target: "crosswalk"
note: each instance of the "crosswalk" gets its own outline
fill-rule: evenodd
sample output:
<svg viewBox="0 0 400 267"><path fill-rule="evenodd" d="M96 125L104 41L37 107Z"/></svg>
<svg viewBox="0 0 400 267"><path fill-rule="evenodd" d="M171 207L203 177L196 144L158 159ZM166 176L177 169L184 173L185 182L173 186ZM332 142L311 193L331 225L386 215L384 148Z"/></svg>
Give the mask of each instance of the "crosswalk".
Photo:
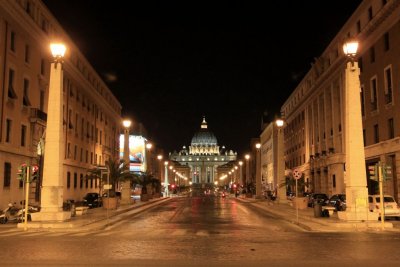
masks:
<svg viewBox="0 0 400 267"><path fill-rule="evenodd" d="M43 237L59 237L63 236L76 237L82 237L86 236L95 237L114 236L117 234L121 234L121 230L114 230L90 231L57 231L55 232L51 231L47 231L31 230L25 231L22 229L9 229L11 230L0 231L0 238L9 237ZM150 229L147 231L143 231L143 228L140 233L143 236L151 237L166 236L166 235L174 237L179 236L188 236L207 237L215 235L231 235L233 231L221 231L217 232L208 230L180 229ZM124 237L132 236L133 237L138 235L138 231L124 231L123 233Z"/></svg>

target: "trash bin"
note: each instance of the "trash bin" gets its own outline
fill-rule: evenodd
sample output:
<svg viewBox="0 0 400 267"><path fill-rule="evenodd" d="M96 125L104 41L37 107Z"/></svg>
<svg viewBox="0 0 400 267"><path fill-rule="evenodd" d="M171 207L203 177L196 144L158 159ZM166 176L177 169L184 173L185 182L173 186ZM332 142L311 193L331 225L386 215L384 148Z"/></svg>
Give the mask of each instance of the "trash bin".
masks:
<svg viewBox="0 0 400 267"><path fill-rule="evenodd" d="M317 202L314 202L314 217L319 218L317 217L322 217L322 204Z"/></svg>

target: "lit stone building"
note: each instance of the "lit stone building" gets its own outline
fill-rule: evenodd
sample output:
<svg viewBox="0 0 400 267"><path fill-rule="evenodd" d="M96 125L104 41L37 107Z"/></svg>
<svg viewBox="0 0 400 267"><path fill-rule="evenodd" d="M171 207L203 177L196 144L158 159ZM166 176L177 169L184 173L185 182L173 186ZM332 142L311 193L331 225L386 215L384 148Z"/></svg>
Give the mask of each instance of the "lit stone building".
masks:
<svg viewBox="0 0 400 267"><path fill-rule="evenodd" d="M346 129L345 120L345 92L344 73L346 60L342 50L343 42L350 37L356 37L361 44L357 58L361 72L360 77L361 87L360 94L361 102L366 166L378 163L385 164L392 167L392 179L387 180L384 184L384 193L392 195L399 201L400 142L400 56L399 52L400 38L400 1L394 0L365 0L359 6L319 57L315 61L312 67L282 106L281 111L285 117L286 123L284 127L284 154L286 167L292 170L297 167L304 174L304 178L311 183L311 189L315 192L322 192L331 195L337 193L344 193L346 185L345 168L345 133ZM367 171L367 181L369 194L379 193L377 183L371 174Z"/></svg>
<svg viewBox="0 0 400 267"><path fill-rule="evenodd" d="M189 181L191 181L194 186L200 186L202 187L213 184L218 180L222 173L218 173L218 167L224 165L229 162L235 161L237 157L237 153L231 150L227 151L225 147L219 148L216 137L208 128L205 118L203 118L200 129L193 137L188 150L185 145L182 150L177 153L170 154L170 160L174 161L183 166L188 166L189 170Z"/></svg>
<svg viewBox="0 0 400 267"><path fill-rule="evenodd" d="M17 170L22 163L42 166L44 149L46 133L47 107L53 103L48 97L51 56L49 46L53 40L64 40L67 49L64 66L63 94L64 92L63 106L64 135L63 140L65 151L63 166L63 199L81 200L86 192L99 192L101 183L96 179L85 179L87 170L97 165L104 165L104 161L118 156L121 115L121 106L110 90L42 2L38 0L14 0L12 1L1 1L0 10L0 58L2 63L0 67L1 92L0 117L0 208L4 208L8 202L20 202L23 198L23 184L17 180ZM38 202L40 198L40 182L30 184L30 202Z"/></svg>

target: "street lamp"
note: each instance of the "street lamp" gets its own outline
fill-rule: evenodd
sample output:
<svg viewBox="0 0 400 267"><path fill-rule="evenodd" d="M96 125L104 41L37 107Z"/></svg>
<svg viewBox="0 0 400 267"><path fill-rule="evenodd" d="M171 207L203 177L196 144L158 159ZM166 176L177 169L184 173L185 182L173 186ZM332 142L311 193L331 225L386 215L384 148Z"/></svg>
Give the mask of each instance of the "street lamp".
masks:
<svg viewBox="0 0 400 267"><path fill-rule="evenodd" d="M283 151L284 153L283 140L283 133L282 129L284 124L284 120L282 119L276 119L275 123L277 127L277 162L276 166L277 166L276 174L274 177L274 182L276 185L277 197L278 201L282 202L286 202L286 188L285 167L284 156Z"/></svg>
<svg viewBox="0 0 400 267"><path fill-rule="evenodd" d="M256 162L256 198L261 198L261 188L262 190L261 183L262 176L261 169L261 144L259 143L258 142L255 146L257 151Z"/></svg>
<svg viewBox="0 0 400 267"><path fill-rule="evenodd" d="M364 221L370 219L375 219L368 209L368 192L366 179L365 162L365 156L363 140L363 133L360 94L360 82L359 78L360 72L357 61L354 60L357 53L358 43L356 40L350 40L343 45L343 50L347 58L345 73L345 121L345 145L346 161L345 165L346 203L346 211L338 213L340 219L351 221Z"/></svg>
<svg viewBox="0 0 400 267"><path fill-rule="evenodd" d="M246 187L249 183L249 179L250 181L249 174L249 163L250 155L248 154L245 155L246 163L246 175L245 179L246 181ZM249 193L248 191L247 193Z"/></svg>
<svg viewBox="0 0 400 267"><path fill-rule="evenodd" d="M153 145L150 143L146 143L146 148L148 153L147 157L146 157L148 161L147 164L147 171L150 175L151 174L153 173L151 159L152 159L150 151Z"/></svg>
<svg viewBox="0 0 400 267"><path fill-rule="evenodd" d="M169 186L168 179L168 161L165 161L164 163L165 167L164 180L164 188L165 186L164 192L164 196L167 197L168 197L169 193L168 186Z"/></svg>
<svg viewBox="0 0 400 267"><path fill-rule="evenodd" d="M72 212L63 212L63 188L64 184L63 173L63 161L65 153L63 130L63 76L63 59L66 49L65 45L58 43L56 44L51 44L50 47L53 57L53 61L51 65L49 87L49 99L51 99L51 104L48 105L47 118L43 175L41 194L41 211L38 213L31 213L32 220L37 221L64 221L70 218Z"/></svg>
<svg viewBox="0 0 400 267"><path fill-rule="evenodd" d="M163 157L162 155L158 155L157 158L159 161L159 169L158 167L159 171L159 179L161 183L162 180L162 161Z"/></svg>
<svg viewBox="0 0 400 267"><path fill-rule="evenodd" d="M243 178L242 175L243 177L242 173L242 169L243 161L239 161L240 171L240 183L244 184Z"/></svg>
<svg viewBox="0 0 400 267"><path fill-rule="evenodd" d="M130 171L130 167L129 146L129 133L131 125L131 121L128 119L126 119L122 121L122 122L124 129L124 145L123 160L126 165L127 165L128 169L128 171ZM121 184L122 189L121 190L121 204L130 204L131 202L131 193L130 182L124 180Z"/></svg>

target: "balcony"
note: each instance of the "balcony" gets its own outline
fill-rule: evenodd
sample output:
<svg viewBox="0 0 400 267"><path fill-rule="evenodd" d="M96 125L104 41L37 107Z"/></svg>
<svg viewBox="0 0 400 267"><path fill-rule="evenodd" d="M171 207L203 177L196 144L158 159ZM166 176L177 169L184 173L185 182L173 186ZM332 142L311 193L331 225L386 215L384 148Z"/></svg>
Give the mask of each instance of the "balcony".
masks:
<svg viewBox="0 0 400 267"><path fill-rule="evenodd" d="M47 113L44 112L37 108L31 108L30 111L30 121L33 122L39 122L43 123L43 124L47 122Z"/></svg>

